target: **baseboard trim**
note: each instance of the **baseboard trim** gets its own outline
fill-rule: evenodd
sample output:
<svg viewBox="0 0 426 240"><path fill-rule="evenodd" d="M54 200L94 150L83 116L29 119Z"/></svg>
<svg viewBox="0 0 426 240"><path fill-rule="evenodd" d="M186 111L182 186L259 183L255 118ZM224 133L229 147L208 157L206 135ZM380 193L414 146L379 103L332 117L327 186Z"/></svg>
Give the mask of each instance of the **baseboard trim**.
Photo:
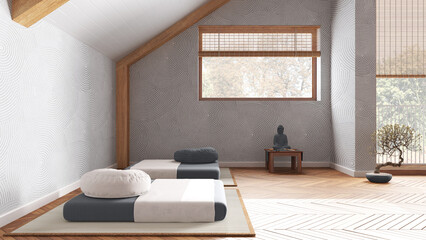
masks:
<svg viewBox="0 0 426 240"><path fill-rule="evenodd" d="M1 227L22 217L35 210L40 208L49 203L63 196L76 189L80 187L80 180L78 180L47 195L37 199L24 205L10 211L0 216L0 227Z"/></svg>
<svg viewBox="0 0 426 240"><path fill-rule="evenodd" d="M338 171L348 175L354 177L360 178L365 177L366 173L372 171L356 171L352 169L346 167L335 163L330 163L330 168L332 168Z"/></svg>
<svg viewBox="0 0 426 240"><path fill-rule="evenodd" d="M304 167L321 168L331 168L348 175L354 177L365 177L366 172L372 172L370 171L357 171L335 163L325 162L302 162L302 166ZM258 167L265 167L265 163L263 162L219 162L220 167L241 167L245 168ZM276 168L277 167L290 167L290 162L279 162L275 163Z"/></svg>
<svg viewBox="0 0 426 240"><path fill-rule="evenodd" d="M354 177L365 177L365 174L373 171L357 171L335 163L325 162L302 162L302 166L304 167L321 168L331 168L348 175ZM265 167L265 166L264 162L219 162L220 167L241 167L245 168L258 167ZM277 167L290 167L290 162L279 162L275 163L276 168Z"/></svg>
<svg viewBox="0 0 426 240"><path fill-rule="evenodd" d="M265 167L265 163L263 162L219 162L219 166L222 167L241 167L245 168L256 167ZM303 161L302 164L303 167L307 167L326 168L330 167L330 163L328 162L307 162ZM277 167L290 167L292 163L288 162L276 162L275 165Z"/></svg>
<svg viewBox="0 0 426 240"><path fill-rule="evenodd" d="M354 177L360 178L364 178L366 175L366 173L375 171L373 170L369 170L367 171L355 171L354 173Z"/></svg>
<svg viewBox="0 0 426 240"><path fill-rule="evenodd" d="M36 210L57 199L79 188L80 186L80 179L51 193L47 195L32 201L24 205L14 209L0 216L0 228ZM116 164L112 164L106 168L116 168Z"/></svg>
<svg viewBox="0 0 426 240"><path fill-rule="evenodd" d="M330 168L332 168L338 171L348 175L354 177L355 170L354 172L354 170L338 164L334 163L330 163Z"/></svg>

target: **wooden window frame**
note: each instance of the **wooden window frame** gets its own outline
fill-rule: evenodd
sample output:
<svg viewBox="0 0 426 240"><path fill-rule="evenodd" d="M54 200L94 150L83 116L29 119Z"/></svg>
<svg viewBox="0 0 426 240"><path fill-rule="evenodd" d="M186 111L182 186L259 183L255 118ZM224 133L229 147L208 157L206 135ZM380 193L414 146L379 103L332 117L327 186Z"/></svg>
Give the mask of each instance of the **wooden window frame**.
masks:
<svg viewBox="0 0 426 240"><path fill-rule="evenodd" d="M260 25L252 26L234 26L226 25L214 26L211 25L207 26L199 26L199 101L317 101L317 58L321 56L321 52L318 49L317 37L318 37L317 33L320 26L258 26ZM266 56L275 57L312 57L312 97L308 98L255 98L251 97L247 98L207 98L202 96L202 57L228 57L245 55L241 57L262 57ZM202 51L202 33L312 33L312 51L223 51L219 52L209 51Z"/></svg>

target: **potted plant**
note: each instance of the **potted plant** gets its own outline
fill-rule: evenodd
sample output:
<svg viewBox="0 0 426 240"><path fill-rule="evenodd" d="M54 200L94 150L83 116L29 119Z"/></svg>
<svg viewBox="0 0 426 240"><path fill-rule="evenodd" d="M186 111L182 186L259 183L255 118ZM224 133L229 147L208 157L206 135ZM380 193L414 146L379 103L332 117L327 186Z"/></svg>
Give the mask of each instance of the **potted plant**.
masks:
<svg viewBox="0 0 426 240"><path fill-rule="evenodd" d="M374 173L367 173L366 175L367 179L371 182L380 183L386 183L390 181L393 175L386 173L380 173L380 169L385 166L400 167L403 162L404 162L403 153L408 150L412 151L416 151L421 149L420 145L421 135L416 133L414 129L409 126L397 124L389 124L382 127L376 131L372 135L372 139L375 143L373 152L377 155L382 155L390 157L397 153L398 158L398 162L388 161L384 163L380 163L376 164Z"/></svg>

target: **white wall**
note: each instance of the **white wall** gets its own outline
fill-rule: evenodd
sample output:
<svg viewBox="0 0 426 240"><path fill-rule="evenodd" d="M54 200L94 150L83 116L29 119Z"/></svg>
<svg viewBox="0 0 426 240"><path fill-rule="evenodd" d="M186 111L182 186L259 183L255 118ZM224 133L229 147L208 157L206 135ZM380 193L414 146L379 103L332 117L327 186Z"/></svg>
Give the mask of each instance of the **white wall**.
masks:
<svg viewBox="0 0 426 240"><path fill-rule="evenodd" d="M0 0L0 216L75 182L86 172L92 169L109 166L115 162L115 65L113 61L46 22L40 22L28 29L12 21L7 0Z"/></svg>
<svg viewBox="0 0 426 240"><path fill-rule="evenodd" d="M331 95L332 125L334 141L335 164L353 170L355 169L355 0L337 0L333 2L332 20L331 65Z"/></svg>

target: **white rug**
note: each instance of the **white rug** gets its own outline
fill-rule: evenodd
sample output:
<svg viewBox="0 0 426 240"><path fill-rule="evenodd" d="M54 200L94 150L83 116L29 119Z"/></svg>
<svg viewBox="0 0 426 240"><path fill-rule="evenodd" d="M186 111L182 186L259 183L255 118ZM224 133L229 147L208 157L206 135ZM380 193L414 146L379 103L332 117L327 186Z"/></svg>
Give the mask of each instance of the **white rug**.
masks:
<svg viewBox="0 0 426 240"><path fill-rule="evenodd" d="M371 240L376 239L403 240L426 239L426 193L413 193L411 194L374 194L345 199L245 199L244 201L256 232L256 239L281 240L292 239L339 240L350 239L348 240L362 239Z"/></svg>

